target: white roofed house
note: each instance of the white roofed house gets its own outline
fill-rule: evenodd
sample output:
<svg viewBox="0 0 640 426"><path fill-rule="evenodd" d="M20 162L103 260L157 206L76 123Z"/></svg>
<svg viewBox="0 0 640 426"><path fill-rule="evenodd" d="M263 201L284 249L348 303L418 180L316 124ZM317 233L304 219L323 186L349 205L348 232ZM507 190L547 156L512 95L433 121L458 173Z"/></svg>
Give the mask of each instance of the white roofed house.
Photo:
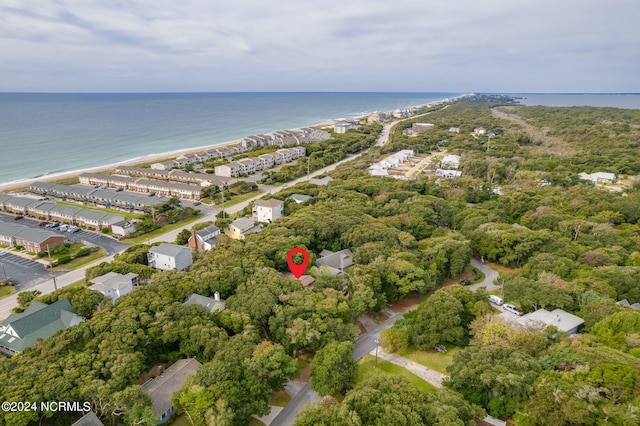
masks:
<svg viewBox="0 0 640 426"><path fill-rule="evenodd" d="M583 172L579 174L580 179L585 180L591 181L595 185L605 183L612 183L616 181L616 175L613 173L603 172L599 172L588 174Z"/></svg>
<svg viewBox="0 0 640 426"><path fill-rule="evenodd" d="M267 169L273 167L274 165L274 156L271 154L263 154L258 156L258 158L262 160L263 165L263 169Z"/></svg>
<svg viewBox="0 0 640 426"><path fill-rule="evenodd" d="M114 272L110 272L106 274L95 278L89 281L94 285L90 285L89 289L98 291L115 302L119 297L129 293L133 290L133 288L138 282L138 275L134 273L121 274Z"/></svg>
<svg viewBox="0 0 640 426"><path fill-rule="evenodd" d="M204 307L207 311L212 312L220 312L226 309L226 301L220 298L220 293L216 291L213 298L203 296L196 293L191 294L184 302L186 304L197 304Z"/></svg>
<svg viewBox="0 0 640 426"><path fill-rule="evenodd" d="M458 169L460 166L460 161L461 157L458 155L445 155L440 164L441 168L444 169L450 170L454 169Z"/></svg>
<svg viewBox="0 0 640 426"><path fill-rule="evenodd" d="M275 154L279 154L283 157L283 162L288 162L292 161L294 153L289 149L288 148L284 148L276 151Z"/></svg>
<svg viewBox="0 0 640 426"><path fill-rule="evenodd" d="M302 146L296 146L289 148L292 153L292 158L295 158L293 159L304 157L306 154L306 148Z"/></svg>
<svg viewBox="0 0 640 426"><path fill-rule="evenodd" d="M262 169L261 168L262 163L260 160L256 160L251 158L245 158L237 161L237 163L241 164L243 167L243 172L247 174L252 174Z"/></svg>
<svg viewBox="0 0 640 426"><path fill-rule="evenodd" d="M276 199L271 199L267 200L256 200L253 207L252 211L253 215L252 217L254 221L261 222L266 222L270 223L280 217L284 214L284 202Z"/></svg>
<svg viewBox="0 0 640 426"><path fill-rule="evenodd" d="M462 176L462 172L457 170L452 170L436 169L436 176L438 177L442 177L446 179L453 179L458 178Z"/></svg>
<svg viewBox="0 0 640 426"><path fill-rule="evenodd" d="M180 270L187 270L193 263L191 251L189 248L184 247L173 244L161 244L151 248L148 253L148 265L153 268L160 270L171 270L175 269Z"/></svg>
<svg viewBox="0 0 640 426"><path fill-rule="evenodd" d="M137 221L125 219L125 220L115 223L111 225L111 230L114 235L118 237L124 237L136 231L137 230L136 225Z"/></svg>

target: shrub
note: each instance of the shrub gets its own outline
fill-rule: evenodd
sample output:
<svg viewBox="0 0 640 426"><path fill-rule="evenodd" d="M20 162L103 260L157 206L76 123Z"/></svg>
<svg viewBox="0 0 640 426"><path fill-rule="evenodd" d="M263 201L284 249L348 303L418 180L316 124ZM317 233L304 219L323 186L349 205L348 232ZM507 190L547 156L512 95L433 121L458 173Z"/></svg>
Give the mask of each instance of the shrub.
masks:
<svg viewBox="0 0 640 426"><path fill-rule="evenodd" d="M80 248L82 249L78 250L75 256L77 258L87 256L91 254L91 250L92 249L84 247L86 248Z"/></svg>
<svg viewBox="0 0 640 426"><path fill-rule="evenodd" d="M70 255L66 254L59 256L58 259L58 264L65 264L71 262L72 259Z"/></svg>

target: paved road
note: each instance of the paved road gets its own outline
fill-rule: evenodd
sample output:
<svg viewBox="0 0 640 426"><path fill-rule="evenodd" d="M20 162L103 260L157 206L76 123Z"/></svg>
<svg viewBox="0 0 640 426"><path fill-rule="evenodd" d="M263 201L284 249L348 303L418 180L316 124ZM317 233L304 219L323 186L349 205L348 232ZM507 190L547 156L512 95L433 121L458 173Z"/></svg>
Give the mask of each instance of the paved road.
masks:
<svg viewBox="0 0 640 426"><path fill-rule="evenodd" d="M492 269L474 258L472 258L470 263L474 267L478 269L485 274L485 278L482 282L471 285L467 287L471 290L475 290L482 286L486 287L488 291L491 291L501 289L501 286L496 285L495 282L499 274L498 272Z"/></svg>

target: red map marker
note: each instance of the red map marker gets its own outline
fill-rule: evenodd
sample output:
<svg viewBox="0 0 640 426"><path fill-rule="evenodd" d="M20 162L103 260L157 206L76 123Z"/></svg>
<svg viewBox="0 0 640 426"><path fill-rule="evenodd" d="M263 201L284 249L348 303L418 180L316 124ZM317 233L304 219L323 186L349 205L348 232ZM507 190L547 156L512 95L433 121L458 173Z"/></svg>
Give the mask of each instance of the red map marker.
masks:
<svg viewBox="0 0 640 426"><path fill-rule="evenodd" d="M309 256L307 251L302 248L294 248L288 252L287 259L288 266L295 277L298 278L303 275L306 270L309 263ZM297 253L301 253L303 257L303 261L300 265L293 262L293 256Z"/></svg>

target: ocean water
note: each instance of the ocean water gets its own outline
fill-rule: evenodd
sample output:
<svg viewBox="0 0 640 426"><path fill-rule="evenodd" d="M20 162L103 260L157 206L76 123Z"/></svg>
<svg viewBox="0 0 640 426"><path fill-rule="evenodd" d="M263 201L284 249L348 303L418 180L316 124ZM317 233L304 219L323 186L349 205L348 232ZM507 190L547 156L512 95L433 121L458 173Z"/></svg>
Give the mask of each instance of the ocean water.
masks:
<svg viewBox="0 0 640 426"><path fill-rule="evenodd" d="M359 116L378 110L385 111L403 107L414 106L461 95L461 93L226 93L142 94L56 94L0 93L0 184L112 164L131 159L142 159L149 155L211 145L239 139L250 135L307 126L335 119Z"/></svg>

